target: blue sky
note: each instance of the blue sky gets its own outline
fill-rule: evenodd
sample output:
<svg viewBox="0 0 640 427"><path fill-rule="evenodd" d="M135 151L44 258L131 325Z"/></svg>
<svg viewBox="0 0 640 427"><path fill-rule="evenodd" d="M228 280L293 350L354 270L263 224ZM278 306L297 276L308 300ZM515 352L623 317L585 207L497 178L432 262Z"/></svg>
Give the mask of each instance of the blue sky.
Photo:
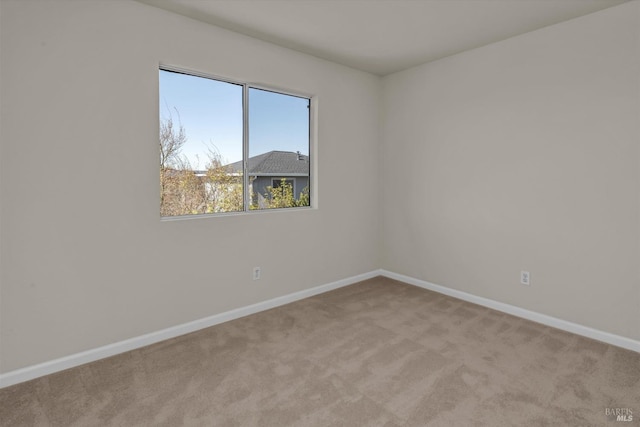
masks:
<svg viewBox="0 0 640 427"><path fill-rule="evenodd" d="M160 75L160 116L162 120L172 116L174 122L179 122L184 126L188 140L182 151L188 158L193 168L204 168L206 164L208 147L216 148L225 162L231 163L242 159L242 86L210 79L161 70ZM252 88L249 92L249 145L250 157L273 150L299 152L308 155L309 125L308 99L285 95Z"/></svg>

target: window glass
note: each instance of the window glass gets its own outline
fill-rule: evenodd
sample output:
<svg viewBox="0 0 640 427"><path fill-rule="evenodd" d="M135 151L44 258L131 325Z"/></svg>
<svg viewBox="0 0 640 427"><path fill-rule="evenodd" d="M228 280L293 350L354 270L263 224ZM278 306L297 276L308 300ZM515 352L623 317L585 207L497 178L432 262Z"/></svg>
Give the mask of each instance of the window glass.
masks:
<svg viewBox="0 0 640 427"><path fill-rule="evenodd" d="M247 173L251 184L251 208L256 209L283 208L310 205L309 120L310 99L256 88L249 88L249 160Z"/></svg>

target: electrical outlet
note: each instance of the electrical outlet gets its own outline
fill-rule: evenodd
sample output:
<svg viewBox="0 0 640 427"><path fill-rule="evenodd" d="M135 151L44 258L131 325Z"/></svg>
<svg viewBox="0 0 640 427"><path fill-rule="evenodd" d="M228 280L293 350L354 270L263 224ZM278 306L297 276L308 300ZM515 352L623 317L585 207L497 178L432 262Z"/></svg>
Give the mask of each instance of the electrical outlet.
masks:
<svg viewBox="0 0 640 427"><path fill-rule="evenodd" d="M259 280L261 276L261 268L259 267L254 267L253 270L253 280Z"/></svg>
<svg viewBox="0 0 640 427"><path fill-rule="evenodd" d="M527 271L521 271L521 278L520 280L521 284L529 286L530 284L531 277L529 272Z"/></svg>

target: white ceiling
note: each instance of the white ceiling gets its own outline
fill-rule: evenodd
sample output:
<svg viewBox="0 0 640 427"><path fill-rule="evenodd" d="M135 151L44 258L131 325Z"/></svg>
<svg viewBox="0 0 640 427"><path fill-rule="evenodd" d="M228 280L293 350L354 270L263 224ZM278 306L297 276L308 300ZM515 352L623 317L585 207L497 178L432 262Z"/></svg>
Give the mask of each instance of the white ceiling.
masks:
<svg viewBox="0 0 640 427"><path fill-rule="evenodd" d="M145 3L205 22L378 75L384 75L570 19L622 3L628 0L138 0Z"/></svg>

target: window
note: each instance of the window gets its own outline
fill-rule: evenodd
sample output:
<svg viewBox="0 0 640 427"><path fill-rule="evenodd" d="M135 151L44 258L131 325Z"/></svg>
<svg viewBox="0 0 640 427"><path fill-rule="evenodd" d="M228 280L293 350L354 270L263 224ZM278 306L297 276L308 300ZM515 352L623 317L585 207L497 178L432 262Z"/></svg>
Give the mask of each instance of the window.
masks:
<svg viewBox="0 0 640 427"><path fill-rule="evenodd" d="M160 69L160 120L159 139L160 161L160 212L162 217L170 217L310 206L311 171L310 164L310 98L287 94L246 84L225 81L165 67Z"/></svg>
<svg viewBox="0 0 640 427"><path fill-rule="evenodd" d="M287 179L284 177L280 177L282 178L272 178L272 182L271 186L274 188L280 188L285 186L289 186L295 193L295 179Z"/></svg>

